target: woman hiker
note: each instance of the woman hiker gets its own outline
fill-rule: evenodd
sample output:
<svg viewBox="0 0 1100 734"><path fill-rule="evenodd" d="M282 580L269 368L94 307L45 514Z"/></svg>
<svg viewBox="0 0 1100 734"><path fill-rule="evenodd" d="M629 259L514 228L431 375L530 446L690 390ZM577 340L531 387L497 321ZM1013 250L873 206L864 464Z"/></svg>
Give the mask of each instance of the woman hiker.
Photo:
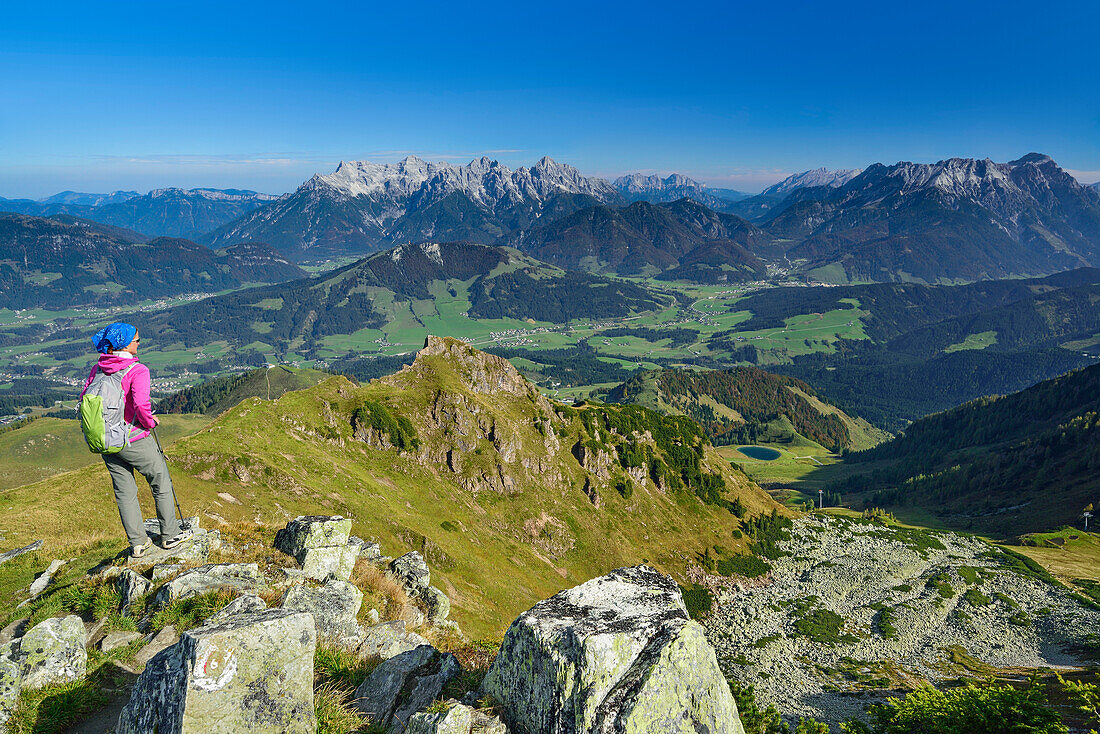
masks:
<svg viewBox="0 0 1100 734"><path fill-rule="evenodd" d="M157 424L150 405L150 373L148 367L138 362L136 355L141 340L135 326L116 321L95 334L92 341L100 355L85 384L82 397L98 372L112 374L125 371L121 381L124 398L124 420L128 427L127 443L118 453L103 453L102 457L111 476L120 517L132 549L132 557L142 557L153 544L145 529L137 494L138 490L133 471L137 470L146 478L152 491L160 526L161 547L170 549L178 545L190 535L182 529L175 512L173 487L166 462L155 437L149 434Z"/></svg>

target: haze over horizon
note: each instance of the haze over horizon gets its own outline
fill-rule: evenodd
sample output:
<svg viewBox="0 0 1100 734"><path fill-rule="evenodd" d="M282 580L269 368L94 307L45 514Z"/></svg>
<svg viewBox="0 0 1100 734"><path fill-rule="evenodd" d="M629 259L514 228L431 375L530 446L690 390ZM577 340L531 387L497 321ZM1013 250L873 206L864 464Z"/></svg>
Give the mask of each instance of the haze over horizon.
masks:
<svg viewBox="0 0 1100 734"><path fill-rule="evenodd" d="M241 3L226 7L201 2L181 8L121 2L104 8L63 2L48 25L34 8L12 7L0 32L0 91L7 103L0 115L0 197L39 198L65 190L104 192L168 187L249 188L268 193L289 192L314 173L330 173L340 160L395 161L408 154L460 164L485 154L515 168L546 156L609 179L625 173L681 173L713 186L756 192L792 173L814 168L862 168L874 162L931 162L954 156L1010 161L1032 151L1047 153L1085 184L1100 180L1100 103L1090 45L1100 24L1100 6L1081 4L1036 10L1029 4L980 2L961 9L941 2L902 8L852 2L842 9L805 3L779 9L704 3L669 11L655 4L559 5L551 10L484 2L475 8L425 3L412 8Z"/></svg>

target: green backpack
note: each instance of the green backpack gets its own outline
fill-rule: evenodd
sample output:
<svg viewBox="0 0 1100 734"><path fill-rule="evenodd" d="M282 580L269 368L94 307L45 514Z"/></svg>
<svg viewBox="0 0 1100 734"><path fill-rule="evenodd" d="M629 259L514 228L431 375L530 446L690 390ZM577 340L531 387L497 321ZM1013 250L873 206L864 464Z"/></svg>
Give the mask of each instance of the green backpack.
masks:
<svg viewBox="0 0 1100 734"><path fill-rule="evenodd" d="M134 365L110 375L98 370L80 400L78 408L83 435L90 451L94 453L104 454L117 453L128 445L132 424L127 423L124 416L125 404L125 396L122 386L122 380Z"/></svg>

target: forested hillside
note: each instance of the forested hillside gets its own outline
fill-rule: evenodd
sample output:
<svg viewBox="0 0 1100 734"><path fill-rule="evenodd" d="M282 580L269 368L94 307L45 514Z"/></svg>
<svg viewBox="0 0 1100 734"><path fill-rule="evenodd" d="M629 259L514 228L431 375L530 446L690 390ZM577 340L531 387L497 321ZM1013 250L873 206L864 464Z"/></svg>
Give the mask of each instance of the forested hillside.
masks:
<svg viewBox="0 0 1100 734"><path fill-rule="evenodd" d="M1100 365L1093 365L1008 396L983 398L915 422L900 437L872 449L849 456L848 461L867 470L861 475L837 484L834 489L847 492L856 491L866 503L878 506L902 505L923 507L945 516L955 524L1009 535L1048 529L1076 522L1086 504L1100 502Z"/></svg>
<svg viewBox="0 0 1100 734"><path fill-rule="evenodd" d="M671 412L680 412L699 422L716 445L749 444L760 442L789 442L800 436L835 452L851 448L856 434L859 448L869 445L867 436L875 431L863 421L858 426L855 420L838 410L831 411L819 400L810 386L799 380L770 373L756 367L741 367L722 371L662 370L637 374L613 390L608 397L611 401L636 403Z"/></svg>

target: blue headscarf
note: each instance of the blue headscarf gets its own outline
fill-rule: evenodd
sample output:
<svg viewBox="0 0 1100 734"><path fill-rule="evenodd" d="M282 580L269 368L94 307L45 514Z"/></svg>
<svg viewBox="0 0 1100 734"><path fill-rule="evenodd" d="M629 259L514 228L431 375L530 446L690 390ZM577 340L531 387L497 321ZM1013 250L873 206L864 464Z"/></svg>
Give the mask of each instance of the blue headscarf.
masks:
<svg viewBox="0 0 1100 734"><path fill-rule="evenodd" d="M120 322L115 322L97 332L92 338L93 344L98 352L105 354L111 349L119 350L124 348L130 344L137 332L137 328L131 324Z"/></svg>

